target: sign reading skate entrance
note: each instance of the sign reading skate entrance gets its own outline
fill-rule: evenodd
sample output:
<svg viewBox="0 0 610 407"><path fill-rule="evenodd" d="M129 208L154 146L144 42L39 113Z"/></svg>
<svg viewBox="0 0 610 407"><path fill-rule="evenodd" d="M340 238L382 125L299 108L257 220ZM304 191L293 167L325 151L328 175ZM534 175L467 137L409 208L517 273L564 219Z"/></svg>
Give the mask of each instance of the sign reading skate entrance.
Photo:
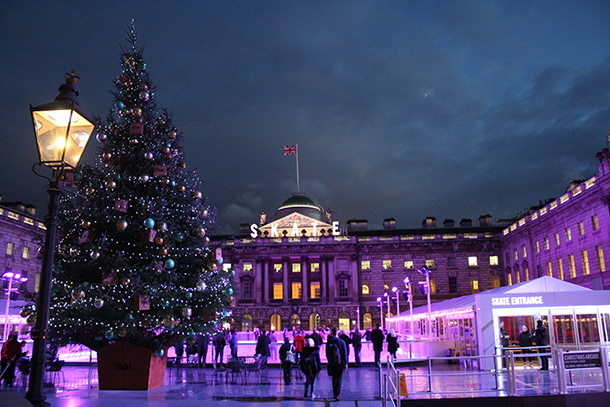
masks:
<svg viewBox="0 0 610 407"><path fill-rule="evenodd" d="M601 360L601 356L599 352L567 352L563 355L564 357L565 369L579 369L594 368L598 368L602 366Z"/></svg>

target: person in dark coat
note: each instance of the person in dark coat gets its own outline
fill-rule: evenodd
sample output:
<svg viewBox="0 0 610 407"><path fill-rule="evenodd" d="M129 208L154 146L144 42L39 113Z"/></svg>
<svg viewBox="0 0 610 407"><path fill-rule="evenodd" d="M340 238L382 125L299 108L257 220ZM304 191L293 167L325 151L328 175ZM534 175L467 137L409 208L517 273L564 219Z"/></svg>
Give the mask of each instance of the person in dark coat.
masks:
<svg viewBox="0 0 610 407"><path fill-rule="evenodd" d="M327 360L331 360L330 355L331 344L335 344L339 349L340 358L339 359L339 364L334 365L329 362L328 367L328 373L332 378L332 383L333 393L335 400L339 401L343 374L348 369L347 346L344 341L337 336L337 328L333 327L326 343L326 354Z"/></svg>
<svg viewBox="0 0 610 407"><path fill-rule="evenodd" d="M354 349L355 357L355 365L356 367L360 367L362 366L360 357L362 344L361 345L362 337L362 336L360 332L357 327L356 327L354 331L352 332L351 337L351 342Z"/></svg>
<svg viewBox="0 0 610 407"><path fill-rule="evenodd" d="M530 354L531 350L532 342L532 337L527 326L523 325L520 333L518 337L519 347L522 347L521 351L523 355L523 361L524 369L527 368L527 360L529 359L530 368L533 369L532 359L531 355L530 357L524 356Z"/></svg>
<svg viewBox="0 0 610 407"><path fill-rule="evenodd" d="M547 329L543 325L542 321L538 319L536 329L534 333L536 345L540 347L540 346L545 346L548 344ZM548 356L540 356L541 366L540 370L549 370ZM545 353L549 350L544 347L538 349L538 353Z"/></svg>
<svg viewBox="0 0 610 407"><path fill-rule="evenodd" d="M206 361L209 343L210 343L210 339L208 335L201 333L197 335L197 343L198 363L199 367L206 367Z"/></svg>
<svg viewBox="0 0 610 407"><path fill-rule="evenodd" d="M238 338L235 329L232 329L231 332L230 344L231 354L232 359L236 360L238 357Z"/></svg>
<svg viewBox="0 0 610 407"><path fill-rule="evenodd" d="M377 324L375 329L371 332L370 339L373 344L374 351L375 355L375 363L378 367L380 364L381 354L383 347L384 336L379 324Z"/></svg>
<svg viewBox="0 0 610 407"><path fill-rule="evenodd" d="M226 340L224 336L223 332L218 332L218 333L215 338L214 342L216 354L215 362L218 367L219 364L223 366L224 348L226 345Z"/></svg>
<svg viewBox="0 0 610 407"><path fill-rule="evenodd" d="M350 349L349 345L351 344L351 339L344 331L340 331L338 336L341 339L345 342L347 351L347 358L349 364L349 359Z"/></svg>
<svg viewBox="0 0 610 407"><path fill-rule="evenodd" d="M315 343L315 346L319 348L322 344L322 338L318 332L314 329L311 334L307 336L313 339Z"/></svg>
<svg viewBox="0 0 610 407"><path fill-rule="evenodd" d="M15 368L18 360L21 356L21 344L17 340L17 335L10 335L2 348L0 357L1 365L1 370L2 376L0 376L0 380L4 380L4 384L9 387L11 387L15 376Z"/></svg>
<svg viewBox="0 0 610 407"><path fill-rule="evenodd" d="M287 385L291 385L291 372L293 365L292 361L288 360L287 355L289 351L293 352L296 356L295 348L290 342L288 336L285 336L284 340L284 344L280 347L279 351L279 355L282 367L284 371L284 383Z"/></svg>
<svg viewBox="0 0 610 407"><path fill-rule="evenodd" d="M266 334L265 330L262 329L257 341L255 353L261 355L261 368L267 366L267 359L271 356L270 349L269 344L270 346L270 338Z"/></svg>
<svg viewBox="0 0 610 407"><path fill-rule="evenodd" d="M399 346L398 343L398 337L394 329L395 328L391 328L389 334L388 334L386 339L388 344L388 353L392 355L395 359L396 357L396 352Z"/></svg>
<svg viewBox="0 0 610 407"><path fill-rule="evenodd" d="M506 356L509 344L509 340L510 338L506 331L504 322L502 321L500 324L500 334L502 358L502 365L505 369L507 364L507 360Z"/></svg>
<svg viewBox="0 0 610 407"><path fill-rule="evenodd" d="M304 397L310 397L315 400L315 380L317 375L321 370L321 363L319 349L312 337L308 337L302 350L300 364L301 369L306 378L305 385Z"/></svg>
<svg viewBox="0 0 610 407"><path fill-rule="evenodd" d="M176 355L176 362L178 365L182 364L182 360L184 352L184 348L185 342L184 344L184 339L179 339L175 342L174 346Z"/></svg>

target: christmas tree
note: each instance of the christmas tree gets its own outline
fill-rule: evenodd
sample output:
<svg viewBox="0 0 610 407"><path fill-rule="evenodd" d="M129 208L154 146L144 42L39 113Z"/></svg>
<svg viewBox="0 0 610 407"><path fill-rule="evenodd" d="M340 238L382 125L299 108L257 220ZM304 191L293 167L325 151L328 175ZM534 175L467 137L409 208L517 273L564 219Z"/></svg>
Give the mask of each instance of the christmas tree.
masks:
<svg viewBox="0 0 610 407"><path fill-rule="evenodd" d="M195 173L186 169L183 150L180 145L182 137L168 112L157 110L155 90L151 82L141 48L136 46L136 34L132 23L128 35L129 48L122 48L121 62L122 72L115 83L114 104L97 137L99 160L92 164L80 166L75 175L77 194L64 196L60 212L60 236L54 268L50 325L50 340L61 345L69 343L80 344L98 350L116 341L123 340L149 349L160 356L176 339L216 329L231 315L228 309L232 293L232 270L223 270L221 254L209 246L208 232L214 223L216 211L201 194L201 182Z"/></svg>

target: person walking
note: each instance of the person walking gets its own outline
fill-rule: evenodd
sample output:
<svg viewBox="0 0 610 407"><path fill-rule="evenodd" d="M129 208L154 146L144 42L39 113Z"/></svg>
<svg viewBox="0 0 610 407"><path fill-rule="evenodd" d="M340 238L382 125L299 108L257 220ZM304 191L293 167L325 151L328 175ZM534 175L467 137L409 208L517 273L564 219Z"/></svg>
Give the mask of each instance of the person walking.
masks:
<svg viewBox="0 0 610 407"><path fill-rule="evenodd" d="M17 335L10 335L1 350L0 359L1 372L0 381L3 380L5 385L8 387L12 387L15 376L15 369L17 361L21 355L21 344L17 340Z"/></svg>
<svg viewBox="0 0 610 407"><path fill-rule="evenodd" d="M210 339L207 334L199 333L197 336L197 343L198 363L199 367L206 368L206 361L209 343L210 343Z"/></svg>
<svg viewBox="0 0 610 407"><path fill-rule="evenodd" d="M302 371L305 375L306 380L305 383L304 397L311 397L312 400L315 399L315 380L317 375L321 369L321 363L319 351L319 347L317 347L313 338L307 338L305 345L302 350L300 365Z"/></svg>
<svg viewBox="0 0 610 407"><path fill-rule="evenodd" d="M547 353L547 348L543 347L548 344L547 329L543 325L542 320L537 320L537 326L534 333L536 345L538 346L538 353ZM548 356L544 355L540 356L541 366L540 370L549 370L548 360Z"/></svg>
<svg viewBox="0 0 610 407"><path fill-rule="evenodd" d="M522 347L521 351L523 356L523 361L524 369L528 368L527 367L527 360L529 360L530 369L533 369L532 358L531 356L527 357L526 355L531 354L532 337L527 326L523 325L520 333L518 337L519 347Z"/></svg>
<svg viewBox="0 0 610 407"><path fill-rule="evenodd" d="M294 346L290 342L289 336L285 336L284 340L284 344L280 347L279 352L279 356L284 373L284 383L287 385L291 385L291 371L293 366L296 362L296 354Z"/></svg>
<svg viewBox="0 0 610 407"><path fill-rule="evenodd" d="M355 366L357 367L361 367L362 366L361 361L361 356L360 358L362 345L361 343L362 339L362 335L356 326L355 328L351 335L351 342L354 349L355 362Z"/></svg>
<svg viewBox="0 0 610 407"><path fill-rule="evenodd" d="M380 328L380 324L376 324L375 328L370 335L370 339L373 344L374 351L375 357L375 363L378 368L380 365L380 360L381 354L383 347L384 335Z"/></svg>
<svg viewBox="0 0 610 407"><path fill-rule="evenodd" d="M333 397L339 402L343 373L348 369L347 360L347 346L344 341L337 336L337 328L333 327L326 343L326 355L328 363L327 367L329 376L333 377L332 378Z"/></svg>
<svg viewBox="0 0 610 407"><path fill-rule="evenodd" d="M260 366L262 370L262 368L266 368L267 364L267 360L270 356L270 338L266 334L265 330L262 329L257 341L256 349L255 350L255 354L259 354L261 362Z"/></svg>
<svg viewBox="0 0 610 407"><path fill-rule="evenodd" d="M388 353L394 357L394 360L396 357L396 352L399 346L398 343L398 337L396 333L394 328L390 328L390 332L387 336L388 349Z"/></svg>

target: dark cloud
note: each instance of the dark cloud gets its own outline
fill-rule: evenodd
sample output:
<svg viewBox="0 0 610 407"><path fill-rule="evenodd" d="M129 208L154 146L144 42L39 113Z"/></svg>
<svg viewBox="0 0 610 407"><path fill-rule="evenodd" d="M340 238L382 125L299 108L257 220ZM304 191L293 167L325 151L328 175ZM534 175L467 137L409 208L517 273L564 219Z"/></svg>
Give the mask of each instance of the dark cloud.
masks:
<svg viewBox="0 0 610 407"><path fill-rule="evenodd" d="M588 178L596 172L594 154L605 146L605 135L610 132L609 114L610 6L604 2L535 2L487 1L439 2L314 1L300 2L203 1L199 2L121 1L87 4L65 1L40 2L36 8L9 1L0 17L0 89L3 117L0 127L5 145L0 159L6 175L0 182L0 192L6 200L33 202L45 213L45 184L28 171L36 156L26 105L51 101L65 71L76 68L81 76L81 103L87 111L104 117L113 104L109 91L120 71L118 50L133 16L161 107L171 110L183 133L189 168L196 168L210 199L222 212L218 222L223 233L235 232L241 222L255 222L263 209L270 217L296 186L295 157L282 157L281 146L299 143L300 184L342 223L352 218L365 218L377 229L386 217L396 217L399 227L417 227L426 215L458 219L490 213L496 219L514 214L543 199L560 195L573 178ZM95 144L92 140L86 159L94 157Z"/></svg>

